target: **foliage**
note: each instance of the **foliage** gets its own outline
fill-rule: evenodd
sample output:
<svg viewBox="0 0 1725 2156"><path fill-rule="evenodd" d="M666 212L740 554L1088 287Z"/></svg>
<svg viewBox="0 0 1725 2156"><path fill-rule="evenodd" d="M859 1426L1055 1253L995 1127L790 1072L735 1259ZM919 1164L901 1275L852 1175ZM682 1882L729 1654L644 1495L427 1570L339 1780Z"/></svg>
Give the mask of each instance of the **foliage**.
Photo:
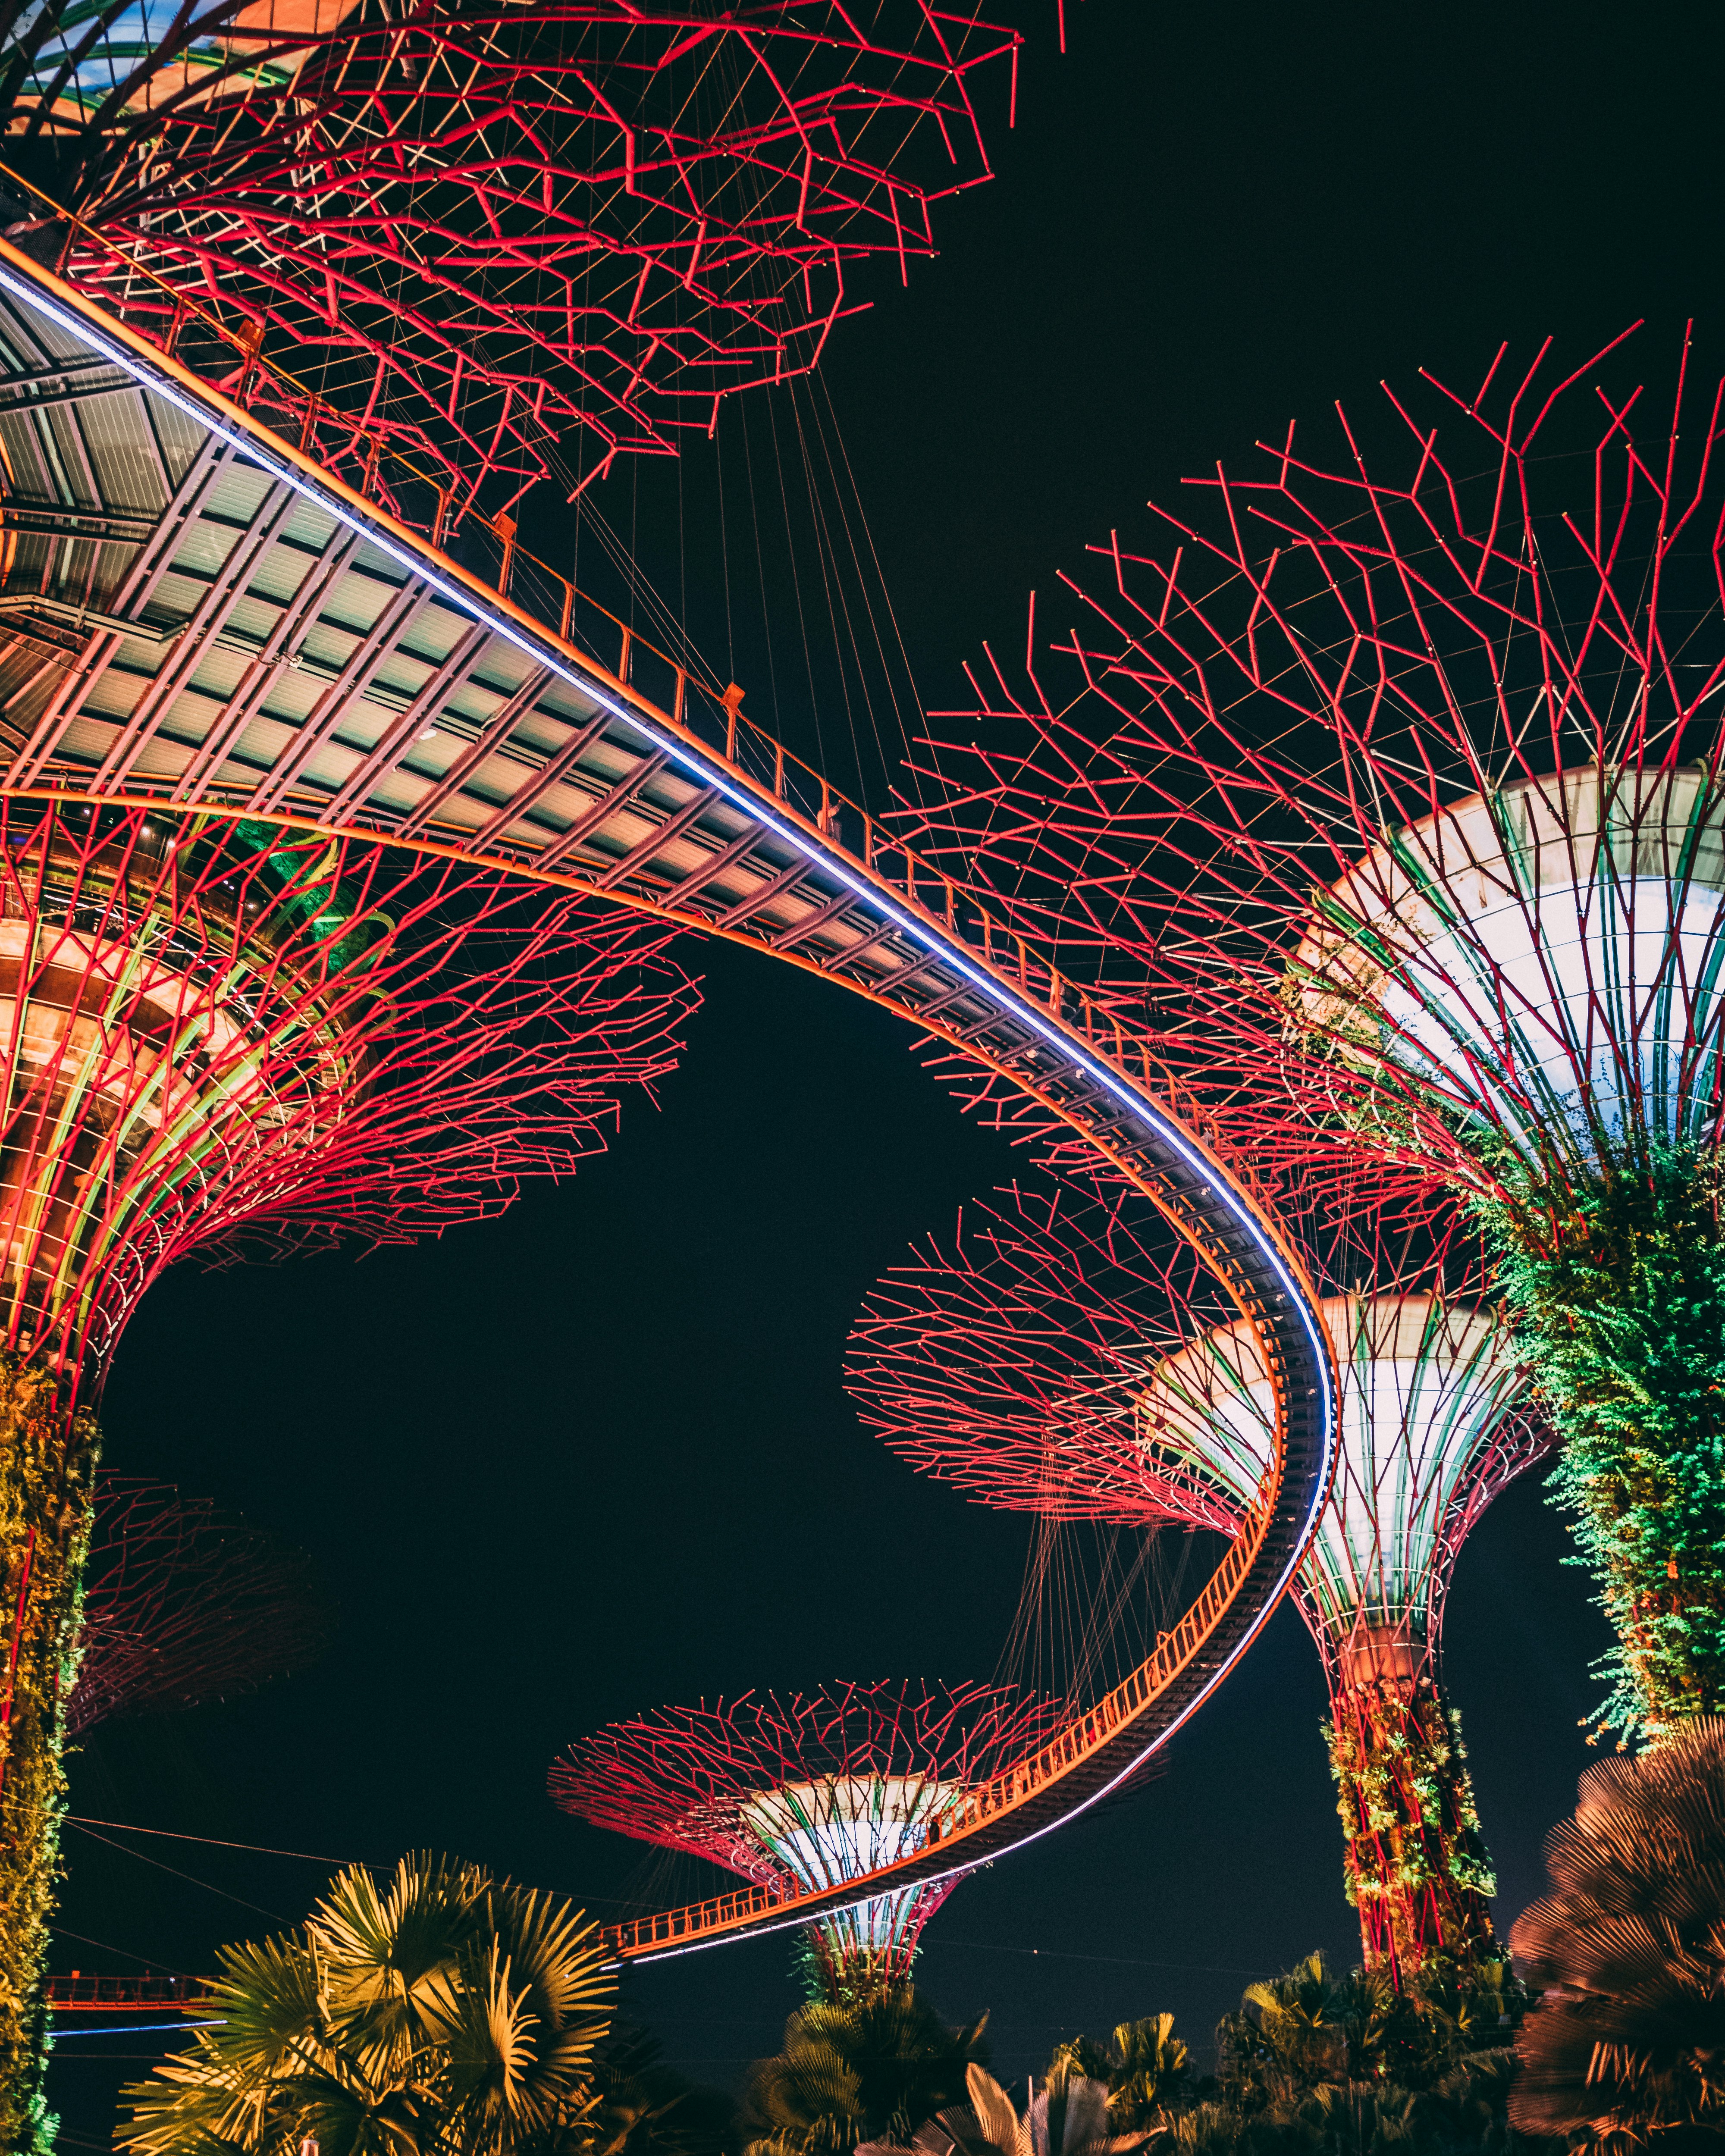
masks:
<svg viewBox="0 0 1725 2156"><path fill-rule="evenodd" d="M1324 1732L1346 1835L1345 1883L1348 1900L1360 1909L1369 1955L1403 1972L1412 1971L1436 1948L1458 1956L1490 1950L1492 1935L1486 1900L1497 1890L1480 1828L1457 1718L1439 1692L1427 1667L1409 1688L1390 1680L1354 1684L1338 1691Z"/></svg>
<svg viewBox="0 0 1725 2156"><path fill-rule="evenodd" d="M1574 1509L1582 1558L1594 1570L1619 1643L1602 1666L1611 1684L1601 1727L1657 1738L1681 1718L1725 1708L1725 1240L1721 1234L1719 1166L1695 1147L1651 1147L1643 1157L1609 1159L1599 1174L1563 1185L1513 1186L1504 1200L1475 1202L1501 1253L1500 1276L1564 1448L1551 1481L1555 1501Z"/></svg>
<svg viewBox="0 0 1725 2156"><path fill-rule="evenodd" d="M1508 2124L1506 2107L1512 2061L1507 2051L1494 2051L1469 2056L1429 2088L1414 2089L1385 2081L1335 2081L1290 2090L1266 2108L1245 2115L1225 2102L1202 2102L1174 2116L1157 2155L1164 2156L1505 2156L1529 2146Z"/></svg>
<svg viewBox="0 0 1725 2156"><path fill-rule="evenodd" d="M1238 2014L1225 2017L1217 2030L1219 2077L1169 2112L1156 2156L1507 2156L1517 2144L1506 2109L1512 2058L1508 2045L1527 2002L1506 1959L1430 1958L1397 1989L1381 1969L1337 1975L1315 1953L1282 1976L1249 1986Z"/></svg>
<svg viewBox="0 0 1725 2156"><path fill-rule="evenodd" d="M881 2143L865 2145L858 2156L1127 2156L1150 2138L1148 2131L1120 2134L1109 2132L1108 2090L1103 2082L1060 2067L1035 2096L1020 2120L1004 2088L980 2066L973 2063L967 2070L968 2103L950 2107L918 2128L907 2149Z"/></svg>
<svg viewBox="0 0 1725 2156"><path fill-rule="evenodd" d="M222 1949L222 1977L212 1992L223 2025L198 2030L193 2046L126 2091L134 2114L116 2139L146 2156L188 2156L216 2148L288 2156L308 2138L326 2156L503 2156L585 2152L596 2136L598 2102L590 2076L595 2046L606 2030L613 1989L598 1931L571 1907L456 1860L425 1856L403 1859L386 1887L361 1867L341 1873L301 1929L270 1940Z"/></svg>
<svg viewBox="0 0 1725 2156"><path fill-rule="evenodd" d="M1645 1757L1604 1760L1582 1777L1577 1815L1553 1830L1546 1852L1553 1892L1531 1906L1514 1928L1513 1946L1542 1994L1529 2011L1516 2041L1522 2070L1510 2102L1511 2120L1526 2132L1566 2135L1573 2148L1613 2152L1649 2144L1679 2148L1725 2146L1725 1718L1703 1717L1689 1724Z"/></svg>
<svg viewBox="0 0 1725 2156"><path fill-rule="evenodd" d="M1167 2012L1117 2025L1108 2046L1082 2035L1055 2048L1046 2077L1050 2086L1076 2075L1088 2077L1106 2088L1109 2125L1115 2133L1128 2133L1148 2128L1168 2105L1179 2100L1189 2083L1189 2057L1187 2046L1173 2034L1174 2016Z"/></svg>
<svg viewBox="0 0 1725 2156"><path fill-rule="evenodd" d="M100 1438L87 1412L68 1412L55 1380L8 1351L0 1353L0 1557L3 1557L4 1699L0 1715L0 2147L32 2155L51 2149L57 2123L47 2110L44 2085L49 2032L44 1971L66 1794L63 1763L64 1706L76 1679L84 1569L91 1527L91 1490Z"/></svg>
<svg viewBox="0 0 1725 2156"><path fill-rule="evenodd" d="M1047 2082L1020 2119L999 2085L975 2067L968 2073L970 2101L923 2119L914 2133L859 2148L856 2156L1074 2156L1147 2148L1150 2156L1508 2156L1531 2145L1511 2128L1507 2109L1514 2030L1527 2008L1526 1994L1503 1958L1455 1962L1434 1956L1398 1990L1381 1971L1337 1974L1315 1953L1284 1975L1252 1985L1218 2030L1219 2078L1196 2082L1168 2014L1121 2025L1109 2047L1080 2035L1055 2051Z"/></svg>
<svg viewBox="0 0 1725 2156"><path fill-rule="evenodd" d="M1246 2113L1293 2092L1356 2078L1376 2077L1381 2066L1389 2024L1396 2010L1397 1994L1385 1974L1360 1971L1337 1978L1320 1953L1315 1953L1284 1975L1250 1985L1238 2012L1224 2017L1216 2031L1218 2078L1232 2107Z"/></svg>
<svg viewBox="0 0 1725 2156"><path fill-rule="evenodd" d="M849 2005L813 2001L789 2017L782 2053L754 2066L743 2100L747 2156L814 2156L819 2152L846 2152L868 2141L904 2142L916 2126L965 2096L967 2066L986 2062L985 2015L967 2028L950 2029L907 1984Z"/></svg>

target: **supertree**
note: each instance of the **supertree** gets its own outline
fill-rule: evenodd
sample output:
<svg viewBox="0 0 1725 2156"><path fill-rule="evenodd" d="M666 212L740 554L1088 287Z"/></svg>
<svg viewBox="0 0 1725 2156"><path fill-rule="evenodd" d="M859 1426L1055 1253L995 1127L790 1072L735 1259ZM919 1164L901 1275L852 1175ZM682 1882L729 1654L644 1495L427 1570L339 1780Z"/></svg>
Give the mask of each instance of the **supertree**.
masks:
<svg viewBox="0 0 1725 2156"><path fill-rule="evenodd" d="M670 454L684 429L710 431L724 395L808 371L836 321L861 304L846 281L856 264L884 256L896 274L933 249L932 206L990 175L971 77L993 60L1015 74L1018 35L926 0L873 0L859 13L828 0L758 0L723 11L614 0L327 0L309 8L295 0L116 0L94 13L79 0L14 1L0 23L0 105L14 184L13 231L53 253L73 282L299 434L303 444L402 511L447 530L481 495L493 519L547 470L578 490L621 453Z"/></svg>
<svg viewBox="0 0 1725 2156"><path fill-rule="evenodd" d="M1368 425L1343 413L1337 458L1306 456L1291 431L1251 477L1204 480L1210 515L1161 513L1166 547L1107 546L1101 576L1073 593L1077 624L1017 691L998 668L963 727L930 755L945 793L923 828L1153 1034L1171 1070L1265 1167L1320 1178L1365 1157L1409 1190L1444 1186L1472 1206L1565 1447L1556 1476L1619 1636L1603 1724L1656 1738L1677 1718L1725 1704L1725 1478L1718 1468L1725 1363L1725 1254L1719 1228L1721 896L1725 882L1718 693L1724 682L1718 386L1695 393L1686 341L1673 393L1656 407L1621 370L1618 346L1554 377L1548 347L1513 371L1501 351L1472 394L1428 382Z"/></svg>
<svg viewBox="0 0 1725 2156"><path fill-rule="evenodd" d="M1495 1493L1545 1449L1547 1432L1526 1407L1527 1375L1499 1319L1477 1306L1477 1270L1456 1236L1388 1232L1382 1221L1359 1214L1312 1240L1310 1258L1342 1372L1341 1446L1335 1482L1293 1591L1322 1657L1332 1707L1326 1738L1346 1836L1345 1885L1359 1915L1367 1960L1398 1982L1434 1953L1470 1960L1492 1948L1490 1872L1455 1713L1440 1684L1440 1643L1446 1590L1463 1538ZM1225 1313L1190 1254L1134 1226L1119 1199L1058 1184L1011 1190L999 1206L973 1208L948 1247L935 1242L877 1285L851 1337L847 1382L865 1421L915 1466L992 1507L1155 1530L1171 1522L1234 1535L1258 1496L1271 1460L1274 1410L1269 1375L1245 1327Z"/></svg>
<svg viewBox="0 0 1725 2156"><path fill-rule="evenodd" d="M0 799L0 1019L6 1051L0 1155L0 1545L5 1660L0 1729L0 2127L13 2148L43 2142L41 1961L54 1875L66 1702L76 1681L80 1607L89 1548L100 1385L128 1314L162 1268L200 1247L215 1259L331 1242L399 1243L501 1210L522 1175L563 1173L601 1142L621 1085L649 1081L667 1067L691 987L663 956L664 929L519 884L503 874L393 854L372 841L292 835L235 817L59 806Z"/></svg>
<svg viewBox="0 0 1725 2156"><path fill-rule="evenodd" d="M248 1691L302 1667L321 1651L331 1630L332 1613L311 1558L204 1500L186 1498L172 1485L101 1471L94 1478L90 1550L85 1573L75 1679L65 1710L65 1733L74 1737L112 1717L187 1707Z"/></svg>
<svg viewBox="0 0 1725 2156"><path fill-rule="evenodd" d="M970 1786L1049 1739L1061 1720L1060 1704L999 1686L872 1681L785 1696L754 1691L709 1706L671 1709L614 1724L573 1745L550 1769L550 1793L561 1808L600 1826L709 1860L746 1877L796 1892L839 1886L911 1853ZM922 1928L957 1882L952 1876L879 1894L806 1925L799 1948L812 1995L852 2002L908 1979Z"/></svg>

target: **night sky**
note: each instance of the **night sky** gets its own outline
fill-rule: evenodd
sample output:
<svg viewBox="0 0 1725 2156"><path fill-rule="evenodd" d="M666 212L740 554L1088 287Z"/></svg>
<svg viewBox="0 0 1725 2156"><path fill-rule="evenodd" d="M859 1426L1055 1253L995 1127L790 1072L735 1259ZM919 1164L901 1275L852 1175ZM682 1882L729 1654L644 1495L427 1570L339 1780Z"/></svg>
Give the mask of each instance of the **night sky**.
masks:
<svg viewBox="0 0 1725 2156"><path fill-rule="evenodd" d="M543 1791L553 1752L608 1717L717 1692L865 1676L988 1676L1015 1609L1028 1530L911 1477L859 1429L839 1383L844 1338L863 1293L911 1240L1019 1167L916 1065L894 1021L834 988L730 947L688 948L708 998L659 1107L632 1101L611 1154L495 1222L422 1250L168 1278L134 1319L107 1391L108 1464L232 1506L316 1553L343 1608L339 1643L317 1670L247 1702L99 1731L71 1768L76 1815L331 1858L389 1861L413 1846L454 1850L610 1911L654 1891L638 1848L567 1821ZM1189 473L1425 365L1476 380L1498 342L1555 336L1575 355L1641 316L1649 374L1666 374L1684 317L1713 303L1720 264L1717 22L1700 10L1576 6L1168 9L1106 0L1069 4L1070 53L1053 51L1052 0L1024 0L1032 44L996 182L947 209L942 252L835 341L825 376L922 696L933 707L960 701L959 662L987 637L1022 649L1024 595ZM990 2009L997 2071L1022 2076L1061 2035L1171 2007L1197 2049L1245 1984L1316 1947L1352 1959L1315 1650L1286 1609L1142 1794L965 1882L929 1928L919 1981L952 2019ZM1542 1835L1572 1799L1604 1629L1534 1476L1501 1500L1463 1553L1450 1604L1446 1672L1462 1711L1506 1924L1539 1887ZM303 1917L327 1865L140 1836L147 1864L71 1827L57 1968L207 1970L216 1944ZM604 511L765 721L764 650L736 542L744 417L727 411L720 443L667 470L608 481ZM631 1974L625 2003L698 2077L727 2082L776 2042L796 1993L779 1938ZM120 2041L69 2041L52 2069L69 2145L106 2146ZM776 710L788 737L812 750L817 723L778 645ZM725 457L730 606L716 561L717 456ZM553 560L573 537L547 516L534 541ZM771 558L762 573L783 626L788 608Z"/></svg>

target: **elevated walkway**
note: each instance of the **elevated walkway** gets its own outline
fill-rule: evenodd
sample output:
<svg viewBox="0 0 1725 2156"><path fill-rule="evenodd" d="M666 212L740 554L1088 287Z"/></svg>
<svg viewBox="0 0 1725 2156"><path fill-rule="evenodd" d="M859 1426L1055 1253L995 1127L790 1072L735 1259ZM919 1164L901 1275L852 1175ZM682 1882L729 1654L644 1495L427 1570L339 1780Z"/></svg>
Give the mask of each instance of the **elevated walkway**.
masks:
<svg viewBox="0 0 1725 2156"><path fill-rule="evenodd" d="M740 715L738 701L653 650L517 549L508 519L485 527L497 552L492 584L325 471L223 394L0 240L0 790L22 798L143 803L171 816L228 812L484 863L748 945L870 998L906 1021L1154 1206L1206 1259L1256 1332L1278 1396L1275 1471L1243 1535L1152 1660L1037 1754L969 1795L927 1847L855 1887L785 1898L754 1888L613 1928L619 1956L645 1960L788 1924L881 1890L990 1861L1061 1825L1137 1769L1221 1682L1277 1603L1303 1551L1332 1471L1335 1363L1310 1288L1240 1162L1220 1158L1164 1096L1146 1050L989 911Z"/></svg>

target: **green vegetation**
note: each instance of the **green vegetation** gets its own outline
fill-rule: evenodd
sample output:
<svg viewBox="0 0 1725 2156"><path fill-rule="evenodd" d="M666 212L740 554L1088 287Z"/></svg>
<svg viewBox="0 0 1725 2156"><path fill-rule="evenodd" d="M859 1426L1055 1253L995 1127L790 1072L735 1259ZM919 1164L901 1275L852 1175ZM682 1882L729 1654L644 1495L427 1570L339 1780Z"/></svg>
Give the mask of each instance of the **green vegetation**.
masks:
<svg viewBox="0 0 1725 2156"><path fill-rule="evenodd" d="M608 1996L592 1928L570 1911L466 1866L424 1857L405 1862L382 1890L364 1871L345 1874L304 1928L282 1939L225 1951L219 2004L229 2020L127 2093L135 2110L117 2144L146 2156L296 2156L307 2138L326 2156L1496 2156L1533 2145L1511 2130L1507 2111L1512 2041L1527 2002L1503 1962L1428 1969L1404 1993L1362 1971L1337 1976L1315 1954L1285 1976L1252 1986L1217 2030L1218 2071L1200 2080L1168 2013L1122 2024L1106 2044L1081 2035L1058 2046L1022 2114L983 2066L983 2021L952 2029L906 1985L850 2008L817 2001L791 2016L783 2052L752 2070L742 2108L666 2067L649 2037L605 2029Z"/></svg>
<svg viewBox="0 0 1725 2156"><path fill-rule="evenodd" d="M91 1487L100 1443L96 1424L88 1413L67 1413L56 1382L9 1352L0 1351L0 1546L5 1568L0 1611L5 1657L0 1663L0 2146L24 2156L46 2156L57 2128L44 2100L49 2017L43 1978L66 1794L63 1763L64 1707L75 1680L83 1575L91 1526Z"/></svg>
<svg viewBox="0 0 1725 2156"><path fill-rule="evenodd" d="M1050 2084L1075 2074L1099 2083L1105 2091L1110 2130L1119 2134L1147 2128L1184 2097L1189 2086L1190 2061L1187 2045L1173 2035L1173 2015L1165 2013L1117 2026L1108 2047L1081 2035L1056 2048L1046 2076Z"/></svg>
<svg viewBox="0 0 1725 2156"><path fill-rule="evenodd" d="M1507 1202L1476 1201L1476 1209L1498 1249L1500 1277L1563 1446L1551 1485L1557 1500L1574 1511L1582 1557L1594 1570L1619 1644L1603 1665L1610 1686L1601 1727L1656 1740L1681 1719L1725 1707L1725 1237L1721 1237L1719 1166L1692 1147L1652 1147L1643 1160L1615 1160L1604 1173L1576 1183L1514 1191Z"/></svg>
<svg viewBox="0 0 1725 2156"><path fill-rule="evenodd" d="M1517 2143L1506 2112L1515 2032L1526 2010L1526 1995L1502 1958L1464 1966L1431 1961L1399 1992L1382 1973L1333 1974L1317 1953L1286 1975L1252 1986L1217 2030L1217 2073L1199 2080L1167 2013L1120 2025L1108 2044L1080 2035L1059 2046L1021 2118L998 2083L961 2053L979 2031L948 2031L907 1989L880 2003L865 2028L855 2010L812 2008L792 2018L785 2054L754 2069L749 2156L1121 2156L1143 2148L1155 2156L1494 2156ZM955 2075L963 2076L963 2097L930 2101Z"/></svg>
<svg viewBox="0 0 1725 2156"><path fill-rule="evenodd" d="M671 2107L647 2096L649 2062L613 2063L608 2089L598 2085L594 2054L607 2030L614 1991L598 1930L568 1906L454 1860L429 1856L404 1859L386 1886L358 1867L340 1875L304 1927L270 1941L224 1948L214 1998L222 2025L198 2030L192 2046L125 2092L134 2109L118 2144L147 2156L295 2155L308 2140L325 2156L587 2156L601 2148L669 2149L648 2128L666 2122Z"/></svg>
<svg viewBox="0 0 1725 2156"><path fill-rule="evenodd" d="M1226 2017L1218 2029L1216 2085L1171 2124L1177 2143L1194 2151L1239 2149L1255 2156L1315 2156L1404 2144L1416 2151L1493 2150L1510 2145L1506 2107L1515 2031L1526 2010L1526 1995L1502 1959L1463 1967L1434 1958L1396 1990L1382 1972L1358 1970L1338 1976L1315 1953L1284 1976L1249 1987L1238 2014Z"/></svg>
<svg viewBox="0 0 1725 2156"><path fill-rule="evenodd" d="M850 2150L866 2142L903 2143L919 2123L966 2097L968 2066L987 2062L983 2015L968 2027L952 2029L907 1984L847 2005L814 2001L791 2015L782 2053L754 2066L743 2102L747 2156L814 2156Z"/></svg>

